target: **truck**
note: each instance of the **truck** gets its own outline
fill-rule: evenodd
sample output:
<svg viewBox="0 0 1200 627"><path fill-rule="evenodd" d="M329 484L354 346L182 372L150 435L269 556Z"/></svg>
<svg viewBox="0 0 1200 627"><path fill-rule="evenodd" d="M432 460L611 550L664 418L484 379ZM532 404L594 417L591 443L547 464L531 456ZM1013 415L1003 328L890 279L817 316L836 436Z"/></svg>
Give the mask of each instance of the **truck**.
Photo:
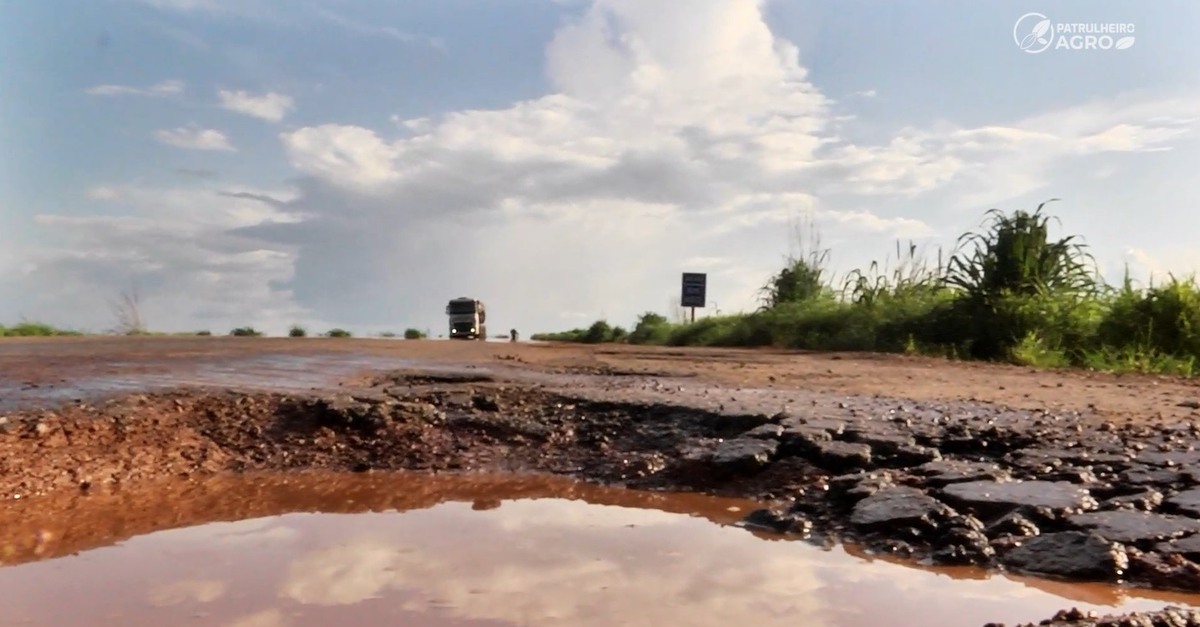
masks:
<svg viewBox="0 0 1200 627"><path fill-rule="evenodd" d="M446 307L446 313L449 319L450 339L470 339L487 340L486 323L486 310L484 304L480 300L467 297L461 297L450 300Z"/></svg>

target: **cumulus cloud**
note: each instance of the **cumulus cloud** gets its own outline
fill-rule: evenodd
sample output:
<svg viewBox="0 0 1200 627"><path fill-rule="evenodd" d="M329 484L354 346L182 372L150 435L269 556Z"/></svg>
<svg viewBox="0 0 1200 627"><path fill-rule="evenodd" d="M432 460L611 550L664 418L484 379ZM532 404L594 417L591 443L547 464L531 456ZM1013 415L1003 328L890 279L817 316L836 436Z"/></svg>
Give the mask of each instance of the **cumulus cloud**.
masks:
<svg viewBox="0 0 1200 627"><path fill-rule="evenodd" d="M244 91L219 90L218 95L222 107L228 110L273 122L280 122L294 107L293 99L287 95L271 92L261 95L254 95Z"/></svg>
<svg viewBox="0 0 1200 627"><path fill-rule="evenodd" d="M158 585L151 589L149 599L152 604L161 607L178 605L189 602L202 603L211 603L221 598L227 593L227 584L223 581L207 579L193 579Z"/></svg>
<svg viewBox="0 0 1200 627"><path fill-rule="evenodd" d="M505 500L499 507L478 513L463 503L450 503L396 517L387 515L358 516L338 521L336 537L317 519L308 524L319 531L322 543L292 558L276 588L282 602L337 609L339 616L365 616L384 607L455 620L497 622L535 626L641 624L720 625L736 624L783 625L885 624L898 615L919 617L931 624L941 624L940 616L1009 616L1018 621L1052 612L1064 602L1060 596L1003 577L959 579L947 586L946 574L879 560L855 558L839 550L825 551L803 542L766 541L742 529L723 527L693 516L556 499ZM850 606L837 601L844 594L859 595L871 601ZM1088 598L1080 609L1100 609ZM463 537L481 540L464 544Z"/></svg>
<svg viewBox="0 0 1200 627"><path fill-rule="evenodd" d="M278 285L292 277L295 253L284 247L264 244L234 232L247 225L283 223L299 219L258 198L288 199L287 190L202 186L183 188L157 188L133 186L109 186L92 190L87 194L109 210L101 215L37 215L34 222L56 235L51 246L29 254L23 280L41 312L75 311L76 318L70 323L97 330L108 328L113 322L107 305L135 280L144 298L143 317L150 325L167 330L188 330L194 326L226 328L251 324L267 328L286 328L288 321L312 319L311 315L294 304L290 291Z"/></svg>
<svg viewBox="0 0 1200 627"><path fill-rule="evenodd" d="M1192 248L1161 248L1152 253L1144 249L1135 247L1126 247L1122 261L1127 267L1131 278L1144 284L1160 284L1170 280L1172 275L1178 278L1184 278L1195 273L1200 266L1200 252ZM1123 268L1113 273L1119 278L1123 273Z"/></svg>
<svg viewBox="0 0 1200 627"><path fill-rule="evenodd" d="M230 624L229 627L284 627L287 623L285 616L282 611L275 609L269 609L257 612L241 617Z"/></svg>
<svg viewBox="0 0 1200 627"><path fill-rule="evenodd" d="M223 132L213 129L204 129L188 127L180 127L173 129L156 131L154 137L162 143L183 149L217 151L237 151L229 139Z"/></svg>
<svg viewBox="0 0 1200 627"><path fill-rule="evenodd" d="M458 504L405 514L402 533L381 534L362 527L338 542L299 556L287 569L278 591L281 598L307 605L354 605L373 598L387 597L406 611L425 612L433 608L456 619L500 621L524 625L717 624L740 622L767 625L791 625L801 615L809 625L827 625L827 605L819 593L823 582L802 551L781 551L741 530L721 528L689 517L647 510L593 506L573 501L511 501L482 515ZM452 521L453 528L494 541L465 545L442 530Z"/></svg>
<svg viewBox="0 0 1200 627"><path fill-rule="evenodd" d="M1183 137L1195 137L1197 99L1193 94L1165 100L1139 93L1017 119L970 126L948 122L896 129L884 138L847 140L855 111L825 95L811 82L795 45L770 31L759 0L697 0L686 5L638 0L596 0L549 40L544 58L550 93L493 110L463 110L411 119L397 116L386 129L334 121L286 130L278 136L289 164L300 174L294 194L270 208L295 218L207 231L191 247L235 248L230 241L257 243L237 256L242 280L210 267L213 279L275 301L270 311L310 310L325 319L369 328L438 325L445 299L471 294L487 300L496 325L545 328L575 315L627 321L678 292L678 273L704 267L710 274L710 297L727 310L754 308L760 284L777 268L790 235L787 224L800 215L812 215L829 239L848 243L849 254L872 258L898 238L930 239L946 236L941 218L951 215L957 236L960 208L999 203L1046 187L1058 165L1073 159L1169 149ZM126 250L122 236L136 227L113 217L114 233L80 243L84 249ZM170 137L184 144L233 149L224 137L177 129ZM160 265L194 273L196 265L164 250ZM284 116L254 100L257 113ZM248 277L270 277L268 284L251 287Z"/></svg>
<svg viewBox="0 0 1200 627"><path fill-rule="evenodd" d="M147 88L107 84L94 86L84 91L89 95L107 96L133 95L155 97L168 97L180 95L184 91L186 84L179 80L165 80Z"/></svg>

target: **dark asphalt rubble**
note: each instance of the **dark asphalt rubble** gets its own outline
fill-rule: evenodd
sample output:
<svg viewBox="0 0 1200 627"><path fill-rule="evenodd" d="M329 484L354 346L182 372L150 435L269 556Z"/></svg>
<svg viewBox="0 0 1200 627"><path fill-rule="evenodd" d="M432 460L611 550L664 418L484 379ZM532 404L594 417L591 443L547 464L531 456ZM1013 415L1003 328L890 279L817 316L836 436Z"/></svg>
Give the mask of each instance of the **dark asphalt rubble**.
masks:
<svg viewBox="0 0 1200 627"><path fill-rule="evenodd" d="M1112 615L1100 616L1093 612L1084 612L1077 609L1059 611L1052 617L1039 622L1018 624L1013 627L1200 627L1200 612L1171 606L1156 612L1140 612L1121 615ZM1008 627L1003 623L988 623L982 627Z"/></svg>
<svg viewBox="0 0 1200 627"><path fill-rule="evenodd" d="M745 525L804 536L860 542L872 551L930 559L934 564L971 564L1070 580L1123 582L1164 589L1200 592L1200 509L1200 451L1193 450L1197 430L1191 425L1102 425L1091 428L1078 419L1045 415L1001 422L981 411L972 416L931 416L929 412L869 414L860 410L850 417L779 415L770 418L777 447L769 461L761 462L761 455L746 458L714 457L721 467L752 467L768 478L776 464L802 468L811 486L777 496L771 506L747 516ZM723 451L743 450L741 441L763 442L762 429L720 443Z"/></svg>

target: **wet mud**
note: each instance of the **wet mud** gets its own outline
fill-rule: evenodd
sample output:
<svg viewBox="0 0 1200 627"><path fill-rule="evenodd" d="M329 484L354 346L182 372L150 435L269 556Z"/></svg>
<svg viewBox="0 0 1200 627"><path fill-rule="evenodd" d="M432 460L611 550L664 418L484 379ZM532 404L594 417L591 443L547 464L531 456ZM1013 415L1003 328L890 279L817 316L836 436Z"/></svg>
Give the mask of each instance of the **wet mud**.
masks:
<svg viewBox="0 0 1200 627"><path fill-rule="evenodd" d="M732 388L651 368L525 368L498 359L485 367L406 368L381 375L364 372L381 364L347 357L341 374L363 371L336 384L330 374L295 376L303 384L256 390L258 382L219 391L211 389L239 370L212 371L203 386L126 395L101 387L70 389L77 401L9 412L0 418L0 497L31 513L52 499L168 480L191 481L235 473L334 471L370 474L389 471L547 473L649 491L686 491L755 501L760 506L740 516L740 523L761 533L829 546L852 542L872 554L949 567L970 567L1073 582L1099 582L1154 589L1200 593L1200 453L1194 447L1200 427L1189 421L1164 418L1110 419L1085 410L1038 411L963 400L915 400L874 395L838 395L812 387ZM1091 624L1088 617L1063 616L1058 624Z"/></svg>

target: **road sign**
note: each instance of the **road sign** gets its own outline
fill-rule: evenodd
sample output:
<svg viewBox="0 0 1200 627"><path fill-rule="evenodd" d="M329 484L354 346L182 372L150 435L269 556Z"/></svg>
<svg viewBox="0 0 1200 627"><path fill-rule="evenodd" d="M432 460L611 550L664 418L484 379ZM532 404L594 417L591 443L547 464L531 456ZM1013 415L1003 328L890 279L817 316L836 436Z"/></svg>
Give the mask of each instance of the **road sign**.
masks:
<svg viewBox="0 0 1200 627"><path fill-rule="evenodd" d="M705 307L706 297L706 273L683 273L682 278L682 292L680 305L683 307Z"/></svg>

